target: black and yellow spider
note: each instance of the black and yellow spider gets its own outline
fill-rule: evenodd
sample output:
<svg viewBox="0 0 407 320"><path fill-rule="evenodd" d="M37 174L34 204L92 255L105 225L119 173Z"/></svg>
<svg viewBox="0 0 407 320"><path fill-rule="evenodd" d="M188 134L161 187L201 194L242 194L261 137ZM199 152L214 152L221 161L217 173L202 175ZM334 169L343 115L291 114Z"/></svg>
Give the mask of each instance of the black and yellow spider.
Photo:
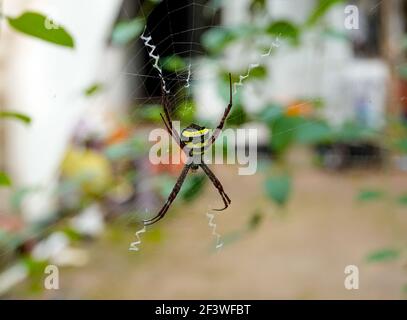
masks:
<svg viewBox="0 0 407 320"><path fill-rule="evenodd" d="M209 178L217 189L223 200L225 207L221 209L213 209L217 211L223 211L228 207L231 201L220 182L215 175L203 161L203 155L212 145L219 136L224 126L232 107L232 83L231 76L229 73L230 95L229 103L219 124L210 136L210 129L192 123L181 132L181 139L178 132L173 128L171 119L167 94L163 91L162 101L165 117L160 114L163 121L168 132L174 139L186 155L188 159L177 181L164 206L154 218L144 221L144 225L150 225L156 223L164 217L171 204L175 199L181 188L190 169L194 171L201 168Z"/></svg>

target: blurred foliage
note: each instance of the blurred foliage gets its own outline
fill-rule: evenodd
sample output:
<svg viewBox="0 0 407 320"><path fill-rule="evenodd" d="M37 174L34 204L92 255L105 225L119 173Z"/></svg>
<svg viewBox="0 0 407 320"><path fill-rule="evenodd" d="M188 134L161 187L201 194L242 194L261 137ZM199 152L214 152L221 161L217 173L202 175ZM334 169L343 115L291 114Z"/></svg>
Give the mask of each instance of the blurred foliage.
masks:
<svg viewBox="0 0 407 320"><path fill-rule="evenodd" d="M357 200L361 202L368 202L378 200L384 197L385 193L383 191L379 190L361 190L357 196Z"/></svg>
<svg viewBox="0 0 407 320"><path fill-rule="evenodd" d="M54 44L70 48L74 48L74 40L70 34L61 26L55 22L50 20L50 18L36 12L24 12L19 16L15 18L11 17L6 17L9 24L13 29L22 33Z"/></svg>
<svg viewBox="0 0 407 320"><path fill-rule="evenodd" d="M267 69L263 66L258 66L252 69L251 68L250 75L251 79L262 79L266 78L267 74Z"/></svg>
<svg viewBox="0 0 407 320"><path fill-rule="evenodd" d="M253 231L257 229L261 224L261 221L262 223L264 217L263 216L261 212L257 212L257 210L250 218L248 223L247 228L249 231Z"/></svg>
<svg viewBox="0 0 407 320"><path fill-rule="evenodd" d="M145 25L145 19L137 17L137 18L131 20L123 21L118 22L114 28L112 34L112 43L116 45L126 45L141 35Z"/></svg>
<svg viewBox="0 0 407 320"><path fill-rule="evenodd" d="M188 175L180 191L179 196L181 199L187 202L190 202L197 198L202 191L207 182L207 178L205 174L199 173L193 173ZM172 190L176 182L176 178L168 175L164 175L157 179L157 184L160 194L164 199L168 197Z"/></svg>
<svg viewBox="0 0 407 320"><path fill-rule="evenodd" d="M398 151L404 154L407 154L407 137L405 138L401 138L396 141L395 146Z"/></svg>
<svg viewBox="0 0 407 320"><path fill-rule="evenodd" d="M50 264L49 261L43 260L45 261L38 260L26 255L21 260L23 266L27 269L29 276L29 281L30 289L31 293L38 293L44 290L44 271L46 267Z"/></svg>
<svg viewBox="0 0 407 320"><path fill-rule="evenodd" d="M182 101L176 106L176 110L175 113L178 121L179 120L181 124L181 126L185 127L192 123L194 123L196 119L196 105L194 100L192 99L186 99Z"/></svg>
<svg viewBox="0 0 407 320"><path fill-rule="evenodd" d="M224 26L217 28L213 28L209 30L203 35L202 39L202 43L207 50L212 54L218 54L222 52L227 46L237 40L241 40L250 37L260 31L254 25L238 25L240 26L227 27L229 26Z"/></svg>
<svg viewBox="0 0 407 320"><path fill-rule="evenodd" d="M193 174L187 178L184 184L180 193L182 199L185 201L189 202L195 199L199 195L207 181L207 178L205 174Z"/></svg>
<svg viewBox="0 0 407 320"><path fill-rule="evenodd" d="M144 234L143 241L145 241L151 243L160 243L163 239L163 234L161 229L159 228L155 228L150 230Z"/></svg>
<svg viewBox="0 0 407 320"><path fill-rule="evenodd" d="M344 0L318 0L316 4L314 9L309 16L306 23L307 26L313 26L319 22L319 21L333 6L344 2Z"/></svg>
<svg viewBox="0 0 407 320"><path fill-rule="evenodd" d="M162 120L159 114L163 112L162 107L161 105L155 104L147 104L140 108L136 108L134 113L132 114L132 118L137 119L144 121L157 122L161 122Z"/></svg>
<svg viewBox="0 0 407 320"><path fill-rule="evenodd" d="M395 260L399 258L401 254L400 250L399 250L392 248L384 248L386 249L381 249L370 253L366 258L366 261L370 263L382 262L386 262Z"/></svg>
<svg viewBox="0 0 407 320"><path fill-rule="evenodd" d="M114 27L112 31L111 39L113 44L122 46L130 43L135 40L141 35L143 31L146 26L146 18L162 0L146 0L142 1L136 18L119 21Z"/></svg>
<svg viewBox="0 0 407 320"><path fill-rule="evenodd" d="M250 9L253 14L254 11L261 10L265 10L266 8L266 0L251 0L250 5Z"/></svg>
<svg viewBox="0 0 407 320"><path fill-rule="evenodd" d="M2 187L7 186L5 187L11 186L12 183L11 180L7 174L3 172L0 172L0 187Z"/></svg>
<svg viewBox="0 0 407 320"><path fill-rule="evenodd" d="M400 205L407 206L407 193L404 194L398 197L398 202Z"/></svg>
<svg viewBox="0 0 407 320"><path fill-rule="evenodd" d="M300 35L301 29L293 23L287 20L280 20L272 22L267 28L266 31L267 34L280 38L285 38L290 41L291 45L299 45L300 41Z"/></svg>
<svg viewBox="0 0 407 320"><path fill-rule="evenodd" d="M84 92L85 96L90 97L97 94L98 93L103 89L103 84L99 83L95 83L93 84L87 88L86 88Z"/></svg>
<svg viewBox="0 0 407 320"><path fill-rule="evenodd" d="M269 123L268 123L271 133L270 140L270 147L272 151L279 155L288 149L295 142L297 129L303 124L302 118L298 117L289 117L283 114L277 118Z"/></svg>
<svg viewBox="0 0 407 320"><path fill-rule="evenodd" d="M0 119L12 119L20 121L25 124L27 124L27 125L31 123L31 118L28 116L24 114L17 112L4 111L0 111Z"/></svg>
<svg viewBox="0 0 407 320"><path fill-rule="evenodd" d="M324 121L320 120L316 120L310 119L311 120L306 120L304 124L298 127L296 131L296 137L298 142L305 144L314 145L327 142L331 140L333 135L333 132L330 126Z"/></svg>
<svg viewBox="0 0 407 320"><path fill-rule="evenodd" d="M185 62L180 56L176 55L170 55L172 56L163 57L161 60L161 64L163 69L168 71L175 72L182 70L186 70L185 69L187 66Z"/></svg>
<svg viewBox="0 0 407 320"><path fill-rule="evenodd" d="M120 142L107 146L104 152L107 158L113 161L117 160L126 159L134 159L139 157L145 154L148 147L148 143L142 137L134 135L130 138L124 141Z"/></svg>
<svg viewBox="0 0 407 320"><path fill-rule="evenodd" d="M265 182L265 187L266 195L271 199L277 204L283 207L287 202L291 193L292 187L292 181L291 177L287 174L277 174L267 178Z"/></svg>

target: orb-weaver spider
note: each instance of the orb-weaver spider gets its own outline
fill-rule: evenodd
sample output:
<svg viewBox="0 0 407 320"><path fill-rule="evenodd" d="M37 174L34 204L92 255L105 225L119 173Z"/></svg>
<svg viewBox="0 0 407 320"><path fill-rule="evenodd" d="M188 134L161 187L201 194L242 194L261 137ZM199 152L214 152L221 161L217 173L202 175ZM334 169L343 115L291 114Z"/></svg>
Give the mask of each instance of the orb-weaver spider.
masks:
<svg viewBox="0 0 407 320"><path fill-rule="evenodd" d="M221 183L215 175L203 161L203 155L212 145L219 136L224 126L232 107L232 83L231 76L229 73L230 96L228 105L219 124L210 137L210 129L195 124L191 124L182 131L180 136L176 129L173 128L170 114L168 97L164 89L162 95L162 102L165 116L160 114L166 128L168 132L174 139L186 155L188 159L175 185L166 202L160 211L154 218L144 221L144 225L150 225L156 223L164 217L170 206L178 194L190 169L196 171L200 167L209 178L217 189L223 200L225 207L221 209L212 209L216 211L224 211L232 201L225 192Z"/></svg>

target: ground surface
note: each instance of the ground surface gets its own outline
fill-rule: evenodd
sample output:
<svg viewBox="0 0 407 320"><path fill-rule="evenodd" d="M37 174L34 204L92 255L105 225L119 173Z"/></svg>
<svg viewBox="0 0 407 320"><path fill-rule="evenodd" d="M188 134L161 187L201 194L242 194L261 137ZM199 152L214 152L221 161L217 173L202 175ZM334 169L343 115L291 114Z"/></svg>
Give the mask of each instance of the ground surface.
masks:
<svg viewBox="0 0 407 320"><path fill-rule="evenodd" d="M233 201L232 207L216 218L219 233L230 239L230 234L246 225L248 218L257 210L266 217L258 229L239 240L224 246L219 253L213 252L213 239L207 224L206 209L219 204L218 195L209 184L200 198L188 206L178 206L159 227L145 237L140 253L126 251L133 238L132 232L116 226L97 241L86 245L91 262L83 268L62 269L60 273L60 290L48 291L35 296L43 298L180 299L340 299L404 299L402 288L407 282L407 271L402 260L392 262L372 264L366 263L365 258L369 252L380 248L405 246L407 238L407 208L394 204L391 199L407 191L407 175L399 172L360 171L342 174L330 173L308 166L296 169L293 196L285 211L278 210L264 195L263 185L264 176L260 173L254 176L238 177L236 167L214 167ZM362 204L354 200L360 189L368 187L388 190L389 195L385 200ZM360 271L360 290L349 291L344 288L344 267L352 264L358 266ZM12 293L11 297L26 297L25 287L21 286Z"/></svg>

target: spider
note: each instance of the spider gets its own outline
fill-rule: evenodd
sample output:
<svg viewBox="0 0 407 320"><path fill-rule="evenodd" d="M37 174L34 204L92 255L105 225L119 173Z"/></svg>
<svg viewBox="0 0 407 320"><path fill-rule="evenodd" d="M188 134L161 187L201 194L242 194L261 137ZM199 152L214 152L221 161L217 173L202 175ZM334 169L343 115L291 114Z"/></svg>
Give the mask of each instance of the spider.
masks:
<svg viewBox="0 0 407 320"><path fill-rule="evenodd" d="M230 96L228 105L225 110L222 118L219 124L211 135L208 128L197 125L193 123L186 127L181 133L181 138L177 130L173 129L169 108L169 101L165 91L163 89L162 102L164 110L164 117L161 113L160 115L168 132L187 156L187 161L177 181L164 205L157 215L153 218L148 220L144 220L144 225L150 225L155 223L162 219L177 196L184 182L189 170L195 172L200 167L208 177L217 189L224 203L224 208L220 209L212 209L216 211L223 211L230 205L231 201L225 192L221 183L215 175L204 162L203 155L212 145L219 136L224 126L232 107L232 85L231 74L229 74Z"/></svg>

